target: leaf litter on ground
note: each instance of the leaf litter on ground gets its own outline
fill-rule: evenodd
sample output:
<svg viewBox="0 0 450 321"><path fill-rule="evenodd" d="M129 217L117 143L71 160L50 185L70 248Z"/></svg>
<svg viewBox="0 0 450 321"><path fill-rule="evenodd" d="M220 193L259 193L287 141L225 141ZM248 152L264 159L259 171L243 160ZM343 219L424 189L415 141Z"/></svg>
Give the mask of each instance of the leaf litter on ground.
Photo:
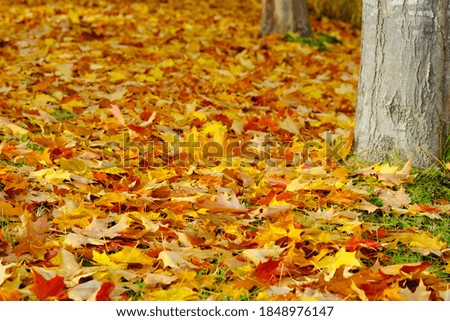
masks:
<svg viewBox="0 0 450 321"><path fill-rule="evenodd" d="M3 2L0 6L0 180L0 300L282 300L325 299L348 300L448 300L450 265L449 234L437 233L448 220L449 199L422 203L407 193L416 176L407 162L404 168L383 163L364 167L349 160L359 64L360 31L345 24L312 17L312 27L327 50L289 34L295 42L283 41L284 34L258 38L260 6L257 1L170 1L156 2L98 1L96 6L72 1L37 1L32 5Z"/></svg>

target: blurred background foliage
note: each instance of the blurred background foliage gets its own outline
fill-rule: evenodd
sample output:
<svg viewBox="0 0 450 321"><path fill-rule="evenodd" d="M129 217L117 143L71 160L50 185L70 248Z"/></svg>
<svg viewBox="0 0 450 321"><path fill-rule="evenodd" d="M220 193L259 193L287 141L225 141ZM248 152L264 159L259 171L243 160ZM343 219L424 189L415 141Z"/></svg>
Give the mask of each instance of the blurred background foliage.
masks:
<svg viewBox="0 0 450 321"><path fill-rule="evenodd" d="M325 17L349 23L353 26L357 27L361 27L362 0L307 0L309 9L309 12L315 14L318 18ZM0 0L2 2L19 4L18 3L29 5L36 5L51 4L53 0ZM94 5L99 2L104 2L104 0L79 0L79 4L84 5ZM261 6L261 0L251 0L256 6ZM124 0L124 3L131 3L136 0ZM149 0L152 1L157 1L166 2L172 0Z"/></svg>
<svg viewBox="0 0 450 321"><path fill-rule="evenodd" d="M319 18L325 16L331 19L334 19L349 23L356 27L361 27L362 7L362 0L307 0L310 13L314 13Z"/></svg>

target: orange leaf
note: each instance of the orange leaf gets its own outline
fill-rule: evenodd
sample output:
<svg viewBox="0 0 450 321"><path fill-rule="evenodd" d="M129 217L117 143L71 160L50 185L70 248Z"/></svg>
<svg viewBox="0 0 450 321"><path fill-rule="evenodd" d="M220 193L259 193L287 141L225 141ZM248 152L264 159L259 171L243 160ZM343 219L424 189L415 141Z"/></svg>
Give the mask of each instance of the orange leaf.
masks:
<svg viewBox="0 0 450 321"><path fill-rule="evenodd" d="M418 205L422 211L431 212L439 213L437 212L439 212L439 208L436 206L430 206L419 203Z"/></svg>
<svg viewBox="0 0 450 321"><path fill-rule="evenodd" d="M110 297L111 292L113 291L115 287L114 283L110 282L107 282L102 284L96 295L96 301L109 301L111 300Z"/></svg>
<svg viewBox="0 0 450 321"><path fill-rule="evenodd" d="M33 270L34 278L34 284L31 290L36 296L40 300L45 300L50 297L56 296L61 293L65 286L64 282L64 278L60 276L57 276L49 280L47 280L40 274Z"/></svg>
<svg viewBox="0 0 450 321"><path fill-rule="evenodd" d="M281 260L274 260L270 259L266 262L262 263L258 264L258 265L253 273L255 276L264 281L270 282L276 275L277 269Z"/></svg>
<svg viewBox="0 0 450 321"><path fill-rule="evenodd" d="M374 241L369 239L360 239L355 236L353 236L345 242L345 248L351 252L357 251L359 247L363 247L371 249L377 249L381 247L381 245Z"/></svg>
<svg viewBox="0 0 450 321"><path fill-rule="evenodd" d="M409 274L414 273L419 273L423 271L434 264L430 263L431 262L423 262L419 265L406 265L401 268L401 271Z"/></svg>
<svg viewBox="0 0 450 321"><path fill-rule="evenodd" d="M274 190L270 190L272 191L267 195L263 197L260 198L257 202L257 204L262 205L268 205L277 194Z"/></svg>

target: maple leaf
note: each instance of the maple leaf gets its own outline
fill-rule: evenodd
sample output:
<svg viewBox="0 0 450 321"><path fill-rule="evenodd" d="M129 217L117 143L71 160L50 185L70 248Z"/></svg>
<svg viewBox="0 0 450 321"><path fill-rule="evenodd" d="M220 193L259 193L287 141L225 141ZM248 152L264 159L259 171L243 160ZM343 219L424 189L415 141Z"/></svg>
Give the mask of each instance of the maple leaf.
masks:
<svg viewBox="0 0 450 321"><path fill-rule="evenodd" d="M168 274L169 273L150 273L145 276L144 283L149 285L149 286L153 287L158 284L167 285L168 285L177 280L178 278L177 276Z"/></svg>
<svg viewBox="0 0 450 321"><path fill-rule="evenodd" d="M269 282L273 281L277 274L277 268L279 267L280 263L283 260L275 260L269 259L267 262L261 263L257 266L253 273L253 275L264 281Z"/></svg>
<svg viewBox="0 0 450 321"><path fill-rule="evenodd" d="M316 263L316 267L321 269L325 269L329 272L325 280L330 280L333 276L337 269L342 266L351 267L361 267L361 263L359 261L356 257L356 252L346 252L345 248L341 248L335 255L331 256L326 256Z"/></svg>
<svg viewBox="0 0 450 321"><path fill-rule="evenodd" d="M122 215L118 223L111 227L108 227L110 223L114 222L114 220L110 218L102 219L95 216L90 224L84 229L76 227L72 227L72 231L75 232L67 234L64 242L76 248L87 244L100 245L105 244L107 239L112 239L120 235L128 226L127 215Z"/></svg>
<svg viewBox="0 0 450 321"><path fill-rule="evenodd" d="M380 244L373 240L367 239L360 239L355 235L349 239L345 242L345 246L348 250L352 252L357 250L360 247L364 247L372 249L378 249L382 247Z"/></svg>
<svg viewBox="0 0 450 321"><path fill-rule="evenodd" d="M181 252L165 251L161 251L158 256L158 259L162 260L165 267L169 267L177 269L184 267L194 268L196 266L195 265L185 259L190 255L186 253Z"/></svg>
<svg viewBox="0 0 450 321"><path fill-rule="evenodd" d="M417 232L413 231L405 231L403 232L393 233L393 235L386 238L386 241L392 241L394 240L408 245L412 250L420 253L424 255L428 255L432 253L438 256L440 256L443 249L446 244L445 242L441 241L439 236L431 237L428 232L422 231Z"/></svg>
<svg viewBox="0 0 450 321"><path fill-rule="evenodd" d="M11 273L6 273L6 270L14 266L16 265L13 263L8 264L4 265L2 264L2 260L0 260L0 286L13 274Z"/></svg>
<svg viewBox="0 0 450 321"><path fill-rule="evenodd" d="M299 127L296 122L294 122L289 116L280 124L280 128L285 130L295 135L299 133Z"/></svg>
<svg viewBox="0 0 450 321"><path fill-rule="evenodd" d="M46 239L48 238L50 225L46 217L41 217L34 221L29 217L26 211L21 218L23 220L19 238L18 239L18 245L14 249L15 253L19 255L23 253L31 253L37 258L42 259L48 248L48 247L52 247L50 243L46 247Z"/></svg>
<svg viewBox="0 0 450 321"><path fill-rule="evenodd" d="M106 253L100 253L96 251L93 251L92 256L93 256L93 260L99 264L105 266L110 266L119 269L123 269L127 267L127 265L126 263L118 264L113 261Z"/></svg>
<svg viewBox="0 0 450 321"><path fill-rule="evenodd" d="M271 258L278 257L282 252L284 250L277 246L272 246L272 247L256 249L247 249L241 252L244 257L246 257L252 261L255 265L260 265L258 264L266 262Z"/></svg>
<svg viewBox="0 0 450 321"><path fill-rule="evenodd" d="M122 114L120 109L117 105L113 104L111 104L111 106L110 110L113 114L117 120L120 126L125 124L125 121Z"/></svg>
<svg viewBox="0 0 450 321"><path fill-rule="evenodd" d="M420 273L432 265L431 263L427 262L418 262L420 263L399 264L387 266L383 266L379 268L382 272L383 274L390 275L399 275L403 273L412 274L418 274Z"/></svg>
<svg viewBox="0 0 450 321"><path fill-rule="evenodd" d="M221 211L230 212L240 213L244 212L248 212L248 210L245 206L244 204L241 204L236 196L236 194L231 194L230 196L225 193L220 193L219 192L218 197L216 202L207 202L202 205L208 208L209 208L211 212Z"/></svg>
<svg viewBox="0 0 450 321"><path fill-rule="evenodd" d="M395 191L391 190L383 189L380 194L379 197L384 203L389 205L393 210L402 208L403 207L409 205L411 201L409 196L405 191L403 187L398 191Z"/></svg>
<svg viewBox="0 0 450 321"><path fill-rule="evenodd" d="M33 172L30 175L31 178L35 178L39 180L42 184L59 184L63 182L63 181L67 181L71 179L72 175L71 173L65 170L61 169L57 170L53 168L48 168L50 169L44 169Z"/></svg>
<svg viewBox="0 0 450 321"><path fill-rule="evenodd" d="M103 283L96 293L96 300L99 301L109 301L111 300L110 295L112 291L113 291L115 287L114 283L110 282L105 282L107 283Z"/></svg>
<svg viewBox="0 0 450 321"><path fill-rule="evenodd" d="M154 261L151 257L145 254L141 249L133 247L128 246L124 246L122 250L118 252L108 255L111 260L121 263L135 263L145 265L151 265L155 262Z"/></svg>
<svg viewBox="0 0 450 321"><path fill-rule="evenodd" d="M413 301L428 301L430 297L431 292L427 290L426 286L424 284L422 279L420 279L420 283L419 284L414 291L412 291L408 288L400 288L398 292L400 292L398 293L406 299L404 300Z"/></svg>
<svg viewBox="0 0 450 321"><path fill-rule="evenodd" d="M87 282L75 285L68 290L68 297L73 300L78 301L91 301L96 299L96 296L98 291L103 284L103 283L97 280L89 280Z"/></svg>
<svg viewBox="0 0 450 321"><path fill-rule="evenodd" d="M183 301L198 300L198 293L191 288L187 287L178 287L176 288L172 288L168 290L158 290L154 291L148 295L148 299L162 301Z"/></svg>
<svg viewBox="0 0 450 321"><path fill-rule="evenodd" d="M32 287L31 286L31 291L35 294L38 300L45 300L51 297L58 296L65 287L64 278L60 276L56 276L48 280L40 274L34 270L33 271L34 279L34 283Z"/></svg>
<svg viewBox="0 0 450 321"><path fill-rule="evenodd" d="M439 293L441 298L445 301L450 301L450 288L444 291L440 291Z"/></svg>

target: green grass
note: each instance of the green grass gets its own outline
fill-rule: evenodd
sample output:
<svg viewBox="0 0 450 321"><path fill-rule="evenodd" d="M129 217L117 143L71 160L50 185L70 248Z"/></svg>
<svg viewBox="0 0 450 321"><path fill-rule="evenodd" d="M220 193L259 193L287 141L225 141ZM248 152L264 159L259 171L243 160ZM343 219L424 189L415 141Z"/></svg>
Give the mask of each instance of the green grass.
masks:
<svg viewBox="0 0 450 321"><path fill-rule="evenodd" d="M404 264L426 262L433 264L428 270L430 272L437 275L445 281L448 282L450 281L450 274L445 272L445 265L443 261L438 257L434 255L423 255L417 252L412 251L405 246L400 244L394 249L390 249L385 251L384 253L390 260L389 264L395 265L396 264Z"/></svg>
<svg viewBox="0 0 450 321"><path fill-rule="evenodd" d="M414 216L387 214L364 213L359 217L362 221L371 223L376 226L379 226L387 230L401 230L414 228L428 232L434 236L439 236L440 240L450 244L450 217L444 216L441 220L437 219L432 219L426 216ZM430 272L438 275L445 281L450 281L450 274L445 272L445 262L440 258L433 254L425 255L413 251L403 244L399 243L395 248L386 250L383 253L388 264L402 264L424 262L429 262L433 264L429 269Z"/></svg>
<svg viewBox="0 0 450 321"><path fill-rule="evenodd" d="M413 169L412 173L417 175L417 176L412 184L405 187L411 199L412 203L419 203L427 205L431 205L437 200L441 200L450 201L450 173L438 167L431 167L425 170L417 169Z"/></svg>
<svg viewBox="0 0 450 321"><path fill-rule="evenodd" d="M133 301L138 301L142 299L142 291L146 286L146 285L143 281L139 280L137 280L133 283L138 286L139 290L128 290L127 293L128 297Z"/></svg>
<svg viewBox="0 0 450 321"><path fill-rule="evenodd" d="M13 236L12 231L11 222L9 216L4 214L2 209L2 212L0 218L0 228L5 239L11 246L11 247L15 247L18 243L15 240Z"/></svg>
<svg viewBox="0 0 450 321"><path fill-rule="evenodd" d="M72 120L77 117L77 115L68 111L62 109L58 109L58 110L50 114L50 115L54 117L57 121L62 122L66 120Z"/></svg>
<svg viewBox="0 0 450 321"><path fill-rule="evenodd" d="M450 229L448 228L450 225L450 217L444 216L440 219L432 219L426 216L420 215L409 216L405 215L383 214L369 213L365 213L359 216L361 221L373 223L375 225L380 226L387 230L401 230L411 228L416 228L430 233L434 236L439 236L441 240L450 244Z"/></svg>
<svg viewBox="0 0 450 321"><path fill-rule="evenodd" d="M1 154L0 156L0 164L4 165L5 166L9 166L19 168L27 165L26 164L26 163L22 161L16 162L17 163L11 162L1 158Z"/></svg>
<svg viewBox="0 0 450 321"><path fill-rule="evenodd" d="M446 140L444 144L443 159L444 163L446 163L450 162L450 135L449 135Z"/></svg>
<svg viewBox="0 0 450 321"><path fill-rule="evenodd" d="M45 150L43 146L37 143L33 142L31 142L31 141L27 143L27 147L31 149L31 150L35 150L41 152L42 154Z"/></svg>
<svg viewBox="0 0 450 321"><path fill-rule="evenodd" d="M288 33L282 40L288 42L294 42L304 44L313 47L317 48L320 52L329 52L330 50L326 44L342 44L342 42L338 39L329 35L322 33L318 33L311 37L307 37L292 33Z"/></svg>

